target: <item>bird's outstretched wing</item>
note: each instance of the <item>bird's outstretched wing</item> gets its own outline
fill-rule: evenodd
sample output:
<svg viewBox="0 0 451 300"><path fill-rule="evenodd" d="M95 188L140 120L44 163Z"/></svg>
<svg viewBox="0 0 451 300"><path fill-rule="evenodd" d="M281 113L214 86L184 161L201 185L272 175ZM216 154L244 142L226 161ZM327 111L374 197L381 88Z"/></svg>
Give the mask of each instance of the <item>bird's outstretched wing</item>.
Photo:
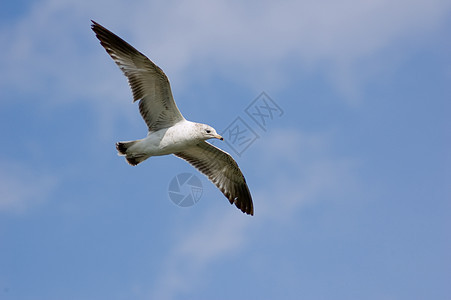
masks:
<svg viewBox="0 0 451 300"><path fill-rule="evenodd" d="M209 178L221 191L228 199L231 204L235 204L242 212L252 215L254 214L252 198L244 177L235 160L227 153L205 141L203 141L198 144L189 148L181 152L173 153L178 157L184 159Z"/></svg>
<svg viewBox="0 0 451 300"><path fill-rule="evenodd" d="M156 131L160 129L169 127L184 119L177 106L173 98L168 78L161 69L145 56L129 44L113 33L92 20L92 29L95 33L101 44L119 67L127 78L133 94L134 101L140 100L139 105L140 112L148 127L149 131Z"/></svg>

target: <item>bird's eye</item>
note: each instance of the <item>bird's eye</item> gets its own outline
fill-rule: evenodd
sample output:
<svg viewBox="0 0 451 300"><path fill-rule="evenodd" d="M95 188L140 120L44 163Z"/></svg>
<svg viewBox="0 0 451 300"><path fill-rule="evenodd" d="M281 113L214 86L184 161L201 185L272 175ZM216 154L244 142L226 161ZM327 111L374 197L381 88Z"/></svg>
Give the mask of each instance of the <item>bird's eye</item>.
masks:
<svg viewBox="0 0 451 300"><path fill-rule="evenodd" d="M206 130L206 133L211 133L211 130Z"/></svg>

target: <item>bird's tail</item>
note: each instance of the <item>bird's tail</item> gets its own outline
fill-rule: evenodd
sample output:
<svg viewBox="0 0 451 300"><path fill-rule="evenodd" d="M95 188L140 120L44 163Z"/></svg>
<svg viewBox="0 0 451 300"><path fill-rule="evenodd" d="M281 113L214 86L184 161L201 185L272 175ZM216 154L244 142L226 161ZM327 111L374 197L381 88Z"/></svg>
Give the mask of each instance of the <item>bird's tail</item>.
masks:
<svg viewBox="0 0 451 300"><path fill-rule="evenodd" d="M116 143L116 149L118 150L118 154L125 157L127 161L130 165L134 166L142 162L148 158L150 156L144 155L146 154L134 153L130 153L132 152L127 150L131 147L137 143L139 141L131 141L129 142L120 142Z"/></svg>

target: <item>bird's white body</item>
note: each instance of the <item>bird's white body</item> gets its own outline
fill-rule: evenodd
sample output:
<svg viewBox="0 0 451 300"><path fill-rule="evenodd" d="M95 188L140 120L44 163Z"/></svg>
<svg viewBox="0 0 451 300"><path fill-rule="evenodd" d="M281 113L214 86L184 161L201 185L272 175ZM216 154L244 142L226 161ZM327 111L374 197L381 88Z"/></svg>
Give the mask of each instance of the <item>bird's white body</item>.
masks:
<svg viewBox="0 0 451 300"><path fill-rule="evenodd" d="M127 156L139 156L144 155L148 157L155 156L167 155L182 151L188 147L193 146L206 138L198 135L199 130L197 128L202 124L191 122L186 120L182 120L173 126L168 128L161 129L155 132L150 132L146 138L140 140L134 141L135 143L127 149Z"/></svg>

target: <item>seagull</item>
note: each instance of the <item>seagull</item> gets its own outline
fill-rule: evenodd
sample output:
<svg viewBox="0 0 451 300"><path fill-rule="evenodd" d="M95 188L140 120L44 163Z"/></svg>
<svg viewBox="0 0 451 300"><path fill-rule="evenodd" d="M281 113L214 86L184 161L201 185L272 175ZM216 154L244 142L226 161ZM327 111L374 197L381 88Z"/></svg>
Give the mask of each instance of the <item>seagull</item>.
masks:
<svg viewBox="0 0 451 300"><path fill-rule="evenodd" d="M206 176L225 196L228 200L244 213L251 215L254 213L252 198L244 176L234 159L226 152L205 141L212 138L223 140L222 136L218 134L214 128L208 125L189 121L184 118L178 108L173 98L169 81L164 72L148 58L122 39L101 25L92 20L91 28L102 45L127 78L133 95L133 102L139 101L139 110L141 115L148 127L148 136L142 139L115 143L119 155L123 156L130 165L135 166L153 156L159 156L172 154L186 161Z"/></svg>

